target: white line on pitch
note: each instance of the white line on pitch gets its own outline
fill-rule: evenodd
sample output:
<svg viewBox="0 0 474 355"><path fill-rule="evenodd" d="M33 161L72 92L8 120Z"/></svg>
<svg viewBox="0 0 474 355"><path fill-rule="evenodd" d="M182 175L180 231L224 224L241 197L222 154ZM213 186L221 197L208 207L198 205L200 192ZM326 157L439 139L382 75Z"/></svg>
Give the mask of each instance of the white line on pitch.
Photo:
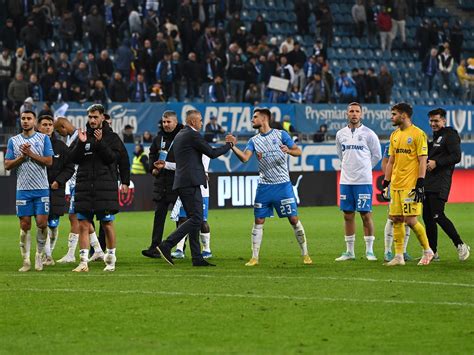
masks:
<svg viewBox="0 0 474 355"><path fill-rule="evenodd" d="M82 274L81 277L149 277L151 278L157 276L165 278L187 277L192 278L232 278L255 279L261 279L276 280L280 279L289 280L293 279L298 280L319 280L342 281L354 281L380 283L397 283L414 284L440 286L474 288L474 284L462 283L454 283L435 281L411 280L384 279L362 278L333 277L329 276L276 276L254 275L230 275L208 274L185 274L181 272L167 274L158 273L154 274L126 274L114 273L113 275L109 274ZM59 274L43 273L18 273L14 274L7 274L7 276L20 277L32 276L49 277L75 277L72 273Z"/></svg>
<svg viewBox="0 0 474 355"><path fill-rule="evenodd" d="M363 303L372 303L403 304L407 305L412 304L416 305L420 304L431 305L447 306L474 307L474 303L456 302L433 302L425 301L403 300L371 299L338 298L334 297L314 297L298 296L276 295L242 294L216 293L200 293L188 292L166 291L129 290L114 290L92 289L83 289L57 288L53 289L41 288L0 288L0 292L18 292L22 291L29 292L42 292L49 293L53 292L62 293L96 293L119 294L155 295L168 296L201 297L240 298L267 299L282 300L291 300L325 302L340 302Z"/></svg>

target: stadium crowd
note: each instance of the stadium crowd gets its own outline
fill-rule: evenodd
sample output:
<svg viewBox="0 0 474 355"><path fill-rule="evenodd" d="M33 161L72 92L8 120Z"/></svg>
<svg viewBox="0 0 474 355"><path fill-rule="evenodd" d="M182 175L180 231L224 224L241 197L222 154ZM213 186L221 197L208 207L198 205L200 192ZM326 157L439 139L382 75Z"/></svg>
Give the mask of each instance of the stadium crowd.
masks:
<svg viewBox="0 0 474 355"><path fill-rule="evenodd" d="M4 0L0 24L0 37L2 52L0 56L0 117L4 127L15 125L20 108L28 98L53 104L68 101L101 103L105 105L109 102L182 101L228 102L329 103L358 101L364 103L390 103L394 81L386 64L376 68L354 68L348 73L340 68L330 68L327 53L333 42L334 23L329 4L324 0L313 3L307 0L295 0L294 9L298 31L280 41L272 33L263 16L259 14L248 29L242 17L243 2L238 0L207 1L97 0ZM352 16L355 35L376 42L378 32L382 50L390 51L393 42L400 41L405 51L418 51L426 86L430 90L436 86L451 91L450 72L456 70L462 89L461 97L473 99L474 59L462 60L463 36L459 22L450 26L448 20L439 25L436 21L424 20L416 33L417 48L409 48L406 42L405 22L408 16L423 15L428 1L389 0L371 1L357 0L348 16ZM311 12L316 18L314 43L311 50L294 38L313 32L308 23ZM288 91L268 90L271 75L288 79Z"/></svg>

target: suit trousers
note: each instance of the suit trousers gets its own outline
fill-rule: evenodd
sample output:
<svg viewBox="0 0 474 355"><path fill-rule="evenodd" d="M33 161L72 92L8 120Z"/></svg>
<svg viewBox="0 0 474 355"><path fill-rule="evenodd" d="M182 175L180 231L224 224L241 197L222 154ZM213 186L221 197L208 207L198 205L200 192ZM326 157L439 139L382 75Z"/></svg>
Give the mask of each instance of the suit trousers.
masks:
<svg viewBox="0 0 474 355"><path fill-rule="evenodd" d="M164 228L169 206L174 205L177 199L176 193L175 195L174 193L170 195L166 193L161 199L156 201L156 205L155 210L153 227L152 238L151 244L149 248L155 250L157 246L161 243L163 235Z"/></svg>
<svg viewBox="0 0 474 355"><path fill-rule="evenodd" d="M189 242L192 258L194 260L202 259L199 240L199 234L203 218L203 201L200 186L194 186L192 187L188 187L178 188L178 194L188 217L188 220L176 229L163 243L172 248L183 238L187 235L189 235Z"/></svg>

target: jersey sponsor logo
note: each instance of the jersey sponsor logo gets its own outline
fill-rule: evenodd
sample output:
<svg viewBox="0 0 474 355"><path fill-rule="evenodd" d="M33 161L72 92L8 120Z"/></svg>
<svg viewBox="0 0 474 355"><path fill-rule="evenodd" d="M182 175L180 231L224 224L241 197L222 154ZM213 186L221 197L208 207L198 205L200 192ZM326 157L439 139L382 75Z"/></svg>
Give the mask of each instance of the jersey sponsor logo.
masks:
<svg viewBox="0 0 474 355"><path fill-rule="evenodd" d="M359 194L358 197L360 199L371 199L371 194Z"/></svg>
<svg viewBox="0 0 474 355"><path fill-rule="evenodd" d="M439 143L442 141L443 137L442 136L438 137L438 138L436 142Z"/></svg>
<svg viewBox="0 0 474 355"><path fill-rule="evenodd" d="M395 152L398 154L411 154L412 150L411 152L411 149L397 148L396 148Z"/></svg>
<svg viewBox="0 0 474 355"><path fill-rule="evenodd" d="M344 152L346 150L364 150L364 146L358 145L350 145L342 144L342 151Z"/></svg>
<svg viewBox="0 0 474 355"><path fill-rule="evenodd" d="M287 198L289 199L284 199L279 202L283 205L295 203L295 199L293 198Z"/></svg>
<svg viewBox="0 0 474 355"><path fill-rule="evenodd" d="M16 200L16 206L24 206L28 203L27 202L26 200Z"/></svg>
<svg viewBox="0 0 474 355"><path fill-rule="evenodd" d="M341 194L340 196L340 200L346 200L347 196L346 198L346 195Z"/></svg>
<svg viewBox="0 0 474 355"><path fill-rule="evenodd" d="M404 203L410 203L414 202L414 199L411 197L406 198L404 199Z"/></svg>
<svg viewBox="0 0 474 355"><path fill-rule="evenodd" d="M41 197L41 202L49 202L49 197Z"/></svg>
<svg viewBox="0 0 474 355"><path fill-rule="evenodd" d="M260 203L255 203L254 206L254 208L261 208L264 206Z"/></svg>

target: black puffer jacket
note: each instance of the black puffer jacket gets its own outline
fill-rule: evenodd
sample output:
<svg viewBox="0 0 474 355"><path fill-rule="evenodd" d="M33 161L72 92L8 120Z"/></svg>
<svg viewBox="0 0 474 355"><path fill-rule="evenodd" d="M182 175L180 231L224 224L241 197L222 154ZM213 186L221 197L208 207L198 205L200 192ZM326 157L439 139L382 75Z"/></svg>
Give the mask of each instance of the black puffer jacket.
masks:
<svg viewBox="0 0 474 355"><path fill-rule="evenodd" d="M436 132L433 133L433 141L428 143L428 160L432 160L436 161L436 168L430 172L427 171L425 179L425 191L428 192L439 193L440 198L447 201L451 187L452 177L455 165L461 160L461 155L460 138L458 132L454 129L450 127L446 127Z"/></svg>
<svg viewBox="0 0 474 355"><path fill-rule="evenodd" d="M171 133L165 132L162 127L161 129L153 140L149 153L149 162L150 172L152 172L154 168L153 163L157 161L159 157L160 150L162 150L162 140L163 142L165 150L169 151L167 157L166 161L174 163L175 161L173 149L170 150L170 145L179 131L184 127L179 122L177 126ZM174 180L175 170L170 170L162 169L155 178L153 193L153 201L159 201L167 195L172 198L176 196L177 199L177 193L172 189Z"/></svg>
<svg viewBox="0 0 474 355"><path fill-rule="evenodd" d="M118 200L118 163L120 162L123 143L117 134L113 132L107 123L103 122L102 130L103 134L101 141L96 141L94 135L94 131L87 123L87 138L86 142L81 142L78 138L73 144L70 152L72 161L78 165L77 177L75 193L75 206L76 212L80 213L101 212L107 214L113 214L117 213L119 209Z"/></svg>
<svg viewBox="0 0 474 355"><path fill-rule="evenodd" d="M66 210L65 191L65 183L71 178L75 171L74 164L69 159L69 153L68 148L65 143L58 139L53 135L51 139L54 154L52 166L47 168L48 181L50 186L55 181L59 184L59 188L55 190L50 188L50 208L49 215L62 216Z"/></svg>

